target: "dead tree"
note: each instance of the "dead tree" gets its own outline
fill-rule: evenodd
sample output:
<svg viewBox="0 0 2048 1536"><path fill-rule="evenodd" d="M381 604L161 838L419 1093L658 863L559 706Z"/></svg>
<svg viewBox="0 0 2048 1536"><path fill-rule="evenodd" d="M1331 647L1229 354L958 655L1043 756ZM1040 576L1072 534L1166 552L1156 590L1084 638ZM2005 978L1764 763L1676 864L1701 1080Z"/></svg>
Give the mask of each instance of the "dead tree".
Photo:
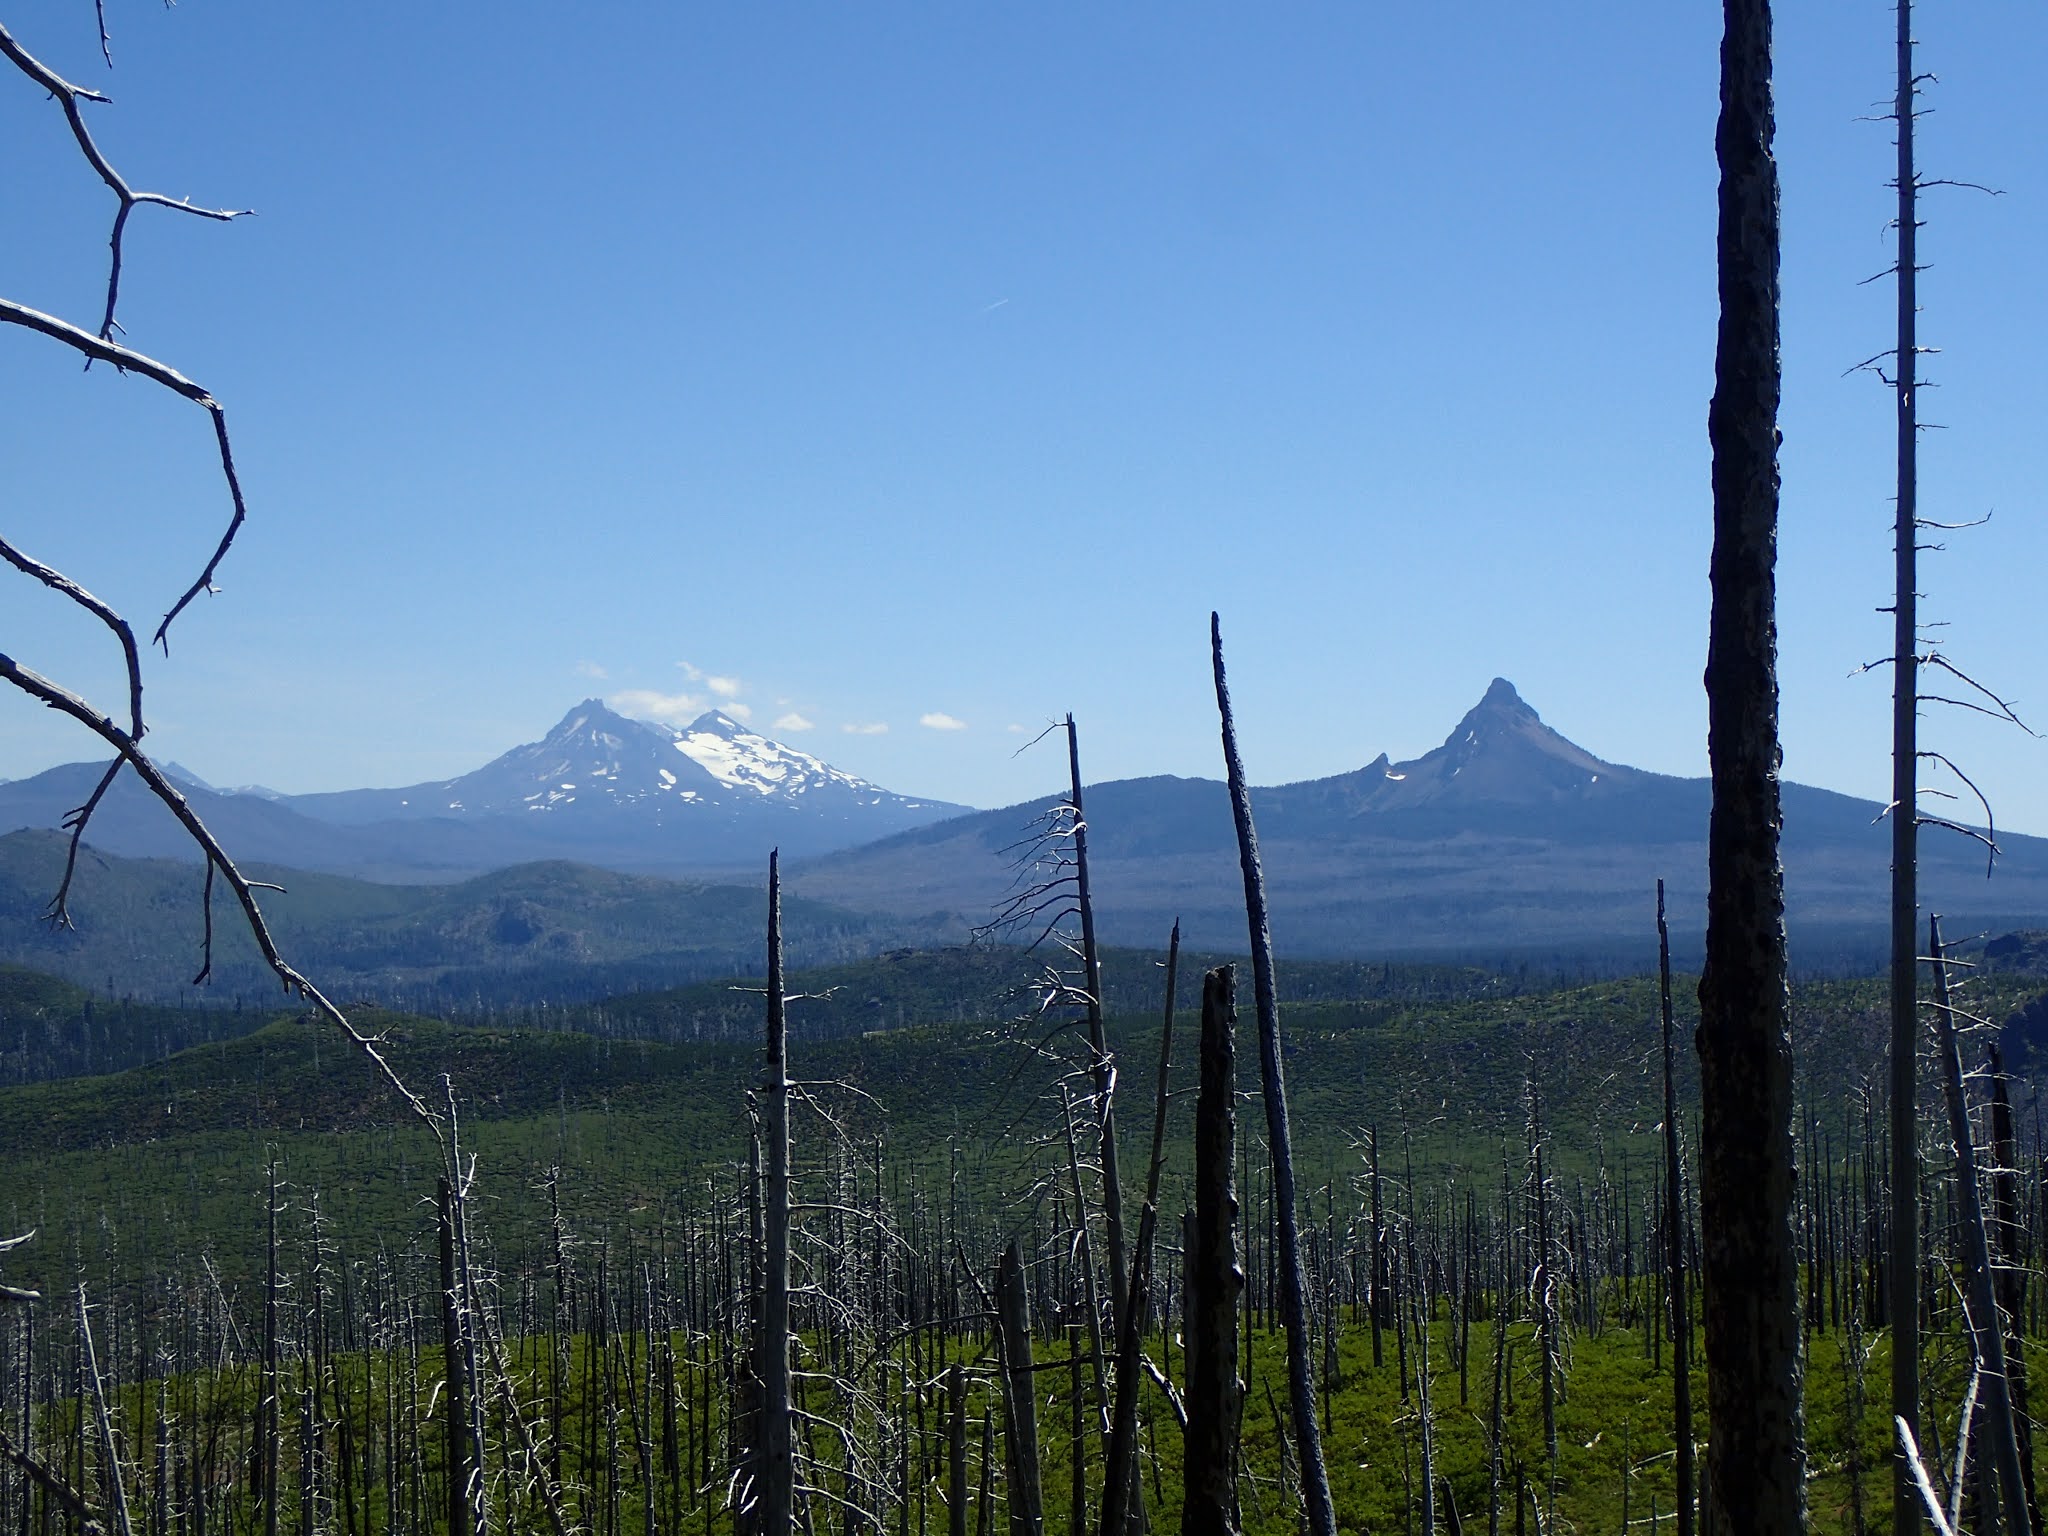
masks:
<svg viewBox="0 0 2048 1536"><path fill-rule="evenodd" d="M1888 1312L1892 1333L1891 1370L1893 1413L1917 1433L1919 1426L1919 1222L1917 924L1918 749L1917 516L1917 186L1914 151L1915 89L1910 0L1897 0L1897 78L1894 111L1897 157L1896 494L1891 825L1890 1076L1891 1201L1888 1262ZM1908 1466L1898 1457L1894 1469L1894 1530L1909 1536L1919 1528L1920 1499Z"/></svg>
<svg viewBox="0 0 2048 1536"><path fill-rule="evenodd" d="M1334 1536L1336 1529L1316 1410L1313 1358L1300 1253L1297 1204L1270 931L1249 790L1237 744L1224 663L1218 614L1211 613L1212 665L1230 795L1244 883L1259 1030L1262 1078L1271 1154L1279 1256L1279 1303L1287 1337L1290 1405L1299 1456L1307 1527L1312 1536Z"/></svg>
<svg viewBox="0 0 2048 1536"><path fill-rule="evenodd" d="M1237 1248L1238 1205L1233 1177L1235 1149L1235 969L1225 965L1204 976L1200 1054L1200 1082L1195 1131L1196 1205L1187 1261L1186 1343L1187 1409L1182 1526L1187 1536L1234 1536L1238 1528L1236 1486L1243 1390L1237 1368L1237 1312L1243 1279Z"/></svg>
<svg viewBox="0 0 2048 1536"><path fill-rule="evenodd" d="M1781 860L1774 570L1778 505L1777 414L1780 392L1778 304L1778 183L1773 151L1771 7L1768 0L1725 0L1719 125L1718 330L1715 389L1709 416L1715 532L1711 563L1712 613L1707 672L1711 782L1708 919L1699 1034L1703 1118L1700 1183L1709 1392L1709 1531L1747 1536L1793 1536L1806 1530L1805 1451L1794 1168L1792 1064Z"/></svg>
<svg viewBox="0 0 2048 1536"><path fill-rule="evenodd" d="M107 630L119 651L126 688L125 726L77 692L0 652L0 680L80 725L115 753L89 797L64 820L70 838L66 869L45 915L54 926L70 926L68 899L81 842L99 804L125 767L182 825L202 855L205 869L201 906L205 923L196 986L211 973L213 938L212 899L216 877L230 889L266 963L287 994L301 998L346 1037L439 1139L437 1115L399 1079L373 1040L358 1031L343 1012L286 961L277 947L256 899L262 885L245 877L223 847L140 745L146 733L140 648L130 621L70 576L32 557L0 535L0 560L74 604ZM136 205L156 205L227 222L246 211L206 208L156 193L134 191L98 147L84 119L83 104L107 102L102 94L71 84L28 52L0 25L0 54L59 105L87 164L116 196L104 310L97 333L0 297L0 321L37 332L87 360L140 376L202 407L209 415L232 511L226 529L194 580L172 601L150 640L167 651L172 623L198 596L212 592L215 577L248 515L222 407L209 391L166 364L114 341L126 221Z"/></svg>
<svg viewBox="0 0 2048 1536"><path fill-rule="evenodd" d="M789 1100L779 899L779 852L770 852L765 1061L761 1099L764 1124L765 1176L763 1265L755 1372L759 1381L761 1442L756 1463L759 1536L790 1536L794 1480L791 1388L789 1364Z"/></svg>
<svg viewBox="0 0 2048 1536"><path fill-rule="evenodd" d="M1675 1051L1669 935L1664 902L1664 884L1660 878L1657 890L1657 915L1662 1036L1665 1200L1663 1214L1672 1346L1676 1508L1678 1536L1694 1536L1694 1455L1690 1372L1692 1335L1689 1283L1686 1260L1682 1162L1680 1151L1675 1073Z"/></svg>
<svg viewBox="0 0 2048 1536"><path fill-rule="evenodd" d="M1918 617L1918 556L1926 530L1969 526L1931 522L1918 514L1920 356L1929 350L1918 343L1918 192L1928 186L1975 186L1964 182L1922 180L1917 167L1915 130L1923 75L1916 69L1911 0L1896 0L1895 77L1891 120L1895 130L1896 333L1894 347L1856 366L1877 373L1893 390L1895 414L1895 482L1893 648L1886 660L1893 670L1892 727L1890 969L1890 1228L1886 1304L1892 1330L1892 1408L1918 1435L1920 1390L1918 1069L1917 834L1922 825L1946 827L1982 842L1992 858L1998 853L1990 807L1973 782L1945 755L1919 746L1918 711L1924 703L1941 703L2021 724L2010 703L1963 672L1922 629ZM1927 761L1949 770L1975 795L1985 814L1984 832L1921 810L1920 765ZM1919 1528L1922 1502L1913 1473L1901 1455L1894 1462L1894 1526L1908 1536ZM1938 669L1967 696L1924 692L1923 673ZM1880 363L1889 356L1893 367L1888 375Z"/></svg>
<svg viewBox="0 0 2048 1536"><path fill-rule="evenodd" d="M1049 727L1032 743L1055 730L1065 731L1069 776L1067 795L1036 818L1030 832L1006 852L1015 856L1018 882L981 934L1023 934L1033 949L1053 939L1079 964L1078 977L1056 964L1048 968L1037 992L1037 1012L1080 1008L1087 1031L1086 1072L1092 1084L1103 1191L1102 1200L1110 1289L1109 1333L1114 1337L1120 1324L1128 1261L1115 1111L1115 1062L1106 1040L1099 950L1092 899L1087 825L1075 719L1070 712L1061 723Z"/></svg>
<svg viewBox="0 0 2048 1536"><path fill-rule="evenodd" d="M1006 1467L1011 1536L1043 1536L1044 1526L1037 1426L1037 1407L1029 1304L1019 1243L1014 1238L1005 1249L998 1271L995 1296L1003 1378L1003 1397L1006 1421Z"/></svg>
<svg viewBox="0 0 2048 1536"><path fill-rule="evenodd" d="M1954 1006L1951 997L1937 916L1929 915L1929 949L1934 983L1934 1025L1940 1074L1956 1162L1956 1194L1966 1273L1967 1320L1979 1369L1980 1392L1985 1402L1985 1429L1997 1470L1995 1501L2003 1504L2002 1519L1985 1510L1986 1528L2015 1536L2028 1536L2032 1529L2027 1484L2022 1464L2007 1365L2004 1324L1998 1307L1974 1147L1964 1094Z"/></svg>

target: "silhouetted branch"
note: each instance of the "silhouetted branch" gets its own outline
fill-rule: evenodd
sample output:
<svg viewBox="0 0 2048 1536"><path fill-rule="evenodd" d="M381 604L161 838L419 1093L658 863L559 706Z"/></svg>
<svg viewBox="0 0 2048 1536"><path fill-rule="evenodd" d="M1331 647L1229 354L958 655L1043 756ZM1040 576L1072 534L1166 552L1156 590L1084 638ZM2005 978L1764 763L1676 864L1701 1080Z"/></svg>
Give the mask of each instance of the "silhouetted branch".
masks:
<svg viewBox="0 0 2048 1536"><path fill-rule="evenodd" d="M79 722L119 752L153 794L169 809L203 853L210 872L216 869L234 893L263 958L288 993L300 997L343 1032L440 1140L440 1118L402 1081L372 1039L356 1030L345 1014L282 958L254 895L258 884L245 878L178 789L136 745L132 737L77 696L0 653L0 679Z"/></svg>
<svg viewBox="0 0 2048 1536"><path fill-rule="evenodd" d="M212 579L246 518L246 506L234 461L223 408L205 389L167 365L39 311L0 298L0 321L23 326L60 342L92 360L105 360L121 371L138 373L205 408L212 415L222 469L233 504L233 516L215 551L198 577L167 613L151 639L167 651L167 632L172 622L198 594L211 590Z"/></svg>
<svg viewBox="0 0 2048 1536"><path fill-rule="evenodd" d="M108 104L110 99L103 94L74 86L22 49L4 26L0 26L0 53L57 99L85 159L117 198L118 205L109 240L110 262L100 339L109 340L118 328L116 317L126 221L137 204L151 204L222 222L251 214L253 210L215 209L156 193L134 191L97 146L80 110L83 102ZM103 10L99 11L101 46L111 66Z"/></svg>

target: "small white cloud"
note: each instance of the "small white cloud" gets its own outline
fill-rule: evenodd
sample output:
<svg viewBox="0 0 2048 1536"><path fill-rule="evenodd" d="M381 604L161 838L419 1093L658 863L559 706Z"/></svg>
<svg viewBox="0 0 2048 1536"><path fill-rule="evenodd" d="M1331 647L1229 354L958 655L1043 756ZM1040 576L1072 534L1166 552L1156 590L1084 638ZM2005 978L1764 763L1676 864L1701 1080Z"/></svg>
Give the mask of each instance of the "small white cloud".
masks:
<svg viewBox="0 0 2048 1536"><path fill-rule="evenodd" d="M676 726L684 725L701 713L706 701L703 696L685 693L665 694L654 690L632 689L613 694L605 700L612 709L631 718L654 721Z"/></svg>
<svg viewBox="0 0 2048 1536"><path fill-rule="evenodd" d="M934 711L923 714L920 718L920 724L929 729L948 732L965 730L969 727L966 722L943 712Z"/></svg>
<svg viewBox="0 0 2048 1536"><path fill-rule="evenodd" d="M772 728L778 731L791 732L803 732L815 729L815 722L795 711L790 711L775 719Z"/></svg>
<svg viewBox="0 0 2048 1536"><path fill-rule="evenodd" d="M742 683L738 678L721 676L707 676L702 679L713 693L728 699L735 698L742 690Z"/></svg>
<svg viewBox="0 0 2048 1536"><path fill-rule="evenodd" d="M1027 728L1021 724L1012 723L1005 727L1008 734L1025 734Z"/></svg>
<svg viewBox="0 0 2048 1536"><path fill-rule="evenodd" d="M687 660L678 660L675 664L677 668L683 672L688 680L694 682L703 680L704 673Z"/></svg>
<svg viewBox="0 0 2048 1536"><path fill-rule="evenodd" d="M872 723L847 723L842 726L842 731L848 734L870 736L886 734L890 728L883 721Z"/></svg>
<svg viewBox="0 0 2048 1536"><path fill-rule="evenodd" d="M753 712L751 707L745 704L737 702L727 702L721 706L724 712L733 718L746 723L751 720Z"/></svg>
<svg viewBox="0 0 2048 1536"><path fill-rule="evenodd" d="M608 672L603 666L591 661L585 660L577 662L574 669L577 674L586 678L601 680L608 678Z"/></svg>

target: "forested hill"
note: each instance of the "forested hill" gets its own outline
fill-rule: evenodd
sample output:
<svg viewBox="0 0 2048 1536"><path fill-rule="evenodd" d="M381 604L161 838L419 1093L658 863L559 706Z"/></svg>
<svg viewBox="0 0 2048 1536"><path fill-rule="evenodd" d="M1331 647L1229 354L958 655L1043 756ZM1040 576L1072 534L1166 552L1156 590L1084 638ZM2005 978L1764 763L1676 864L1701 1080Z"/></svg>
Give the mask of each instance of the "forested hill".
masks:
<svg viewBox="0 0 2048 1536"><path fill-rule="evenodd" d="M258 865L246 872L286 887L262 896L263 909L284 952L331 995L433 1011L473 1009L513 1002L550 1004L745 972L760 967L767 901L761 889L618 874L585 865L548 863L515 867L451 885L399 886ZM221 907L211 981L200 995L188 986L201 964L200 873L181 861L119 858L86 848L70 893L71 927L41 921L64 873L65 838L53 832L17 832L0 837L0 960L54 973L113 996L192 1001L200 997L266 1007L284 1000L235 912ZM784 928L792 964L817 964L867 955L907 942L925 926L897 918L871 918L821 902L792 898L784 902Z"/></svg>
<svg viewBox="0 0 2048 1536"><path fill-rule="evenodd" d="M220 1037L112 1075L0 1088L0 1158L10 1170L0 1228L46 1232L24 1264L134 1274L208 1253L228 1268L251 1264L263 1166L275 1152L303 1202L315 1190L344 1250L414 1226L438 1156L364 1061L329 1027L301 1015L271 1015L239 1038ZM1543 1119L1570 1170L1655 1158L1649 1136L1660 1118L1656 984L1644 978L1518 992L1495 977L1397 969L1353 976L1362 993L1343 997L1337 970L1296 978L1328 989L1284 1005L1297 1155L1317 1183L1356 1170L1366 1130L1411 1141L1417 1167L1492 1167L1526 1132L1535 1081ZM561 1024L610 1022L608 1035L365 1013L401 1074L426 1086L448 1073L462 1109L464 1146L480 1154L494 1241L515 1252L537 1237L531 1190L557 1165L575 1228L592 1239L660 1221L747 1153L749 1091L760 1071L757 1035L676 1044L627 1032L683 1037L689 993L568 1011ZM1073 1065L1073 1036L994 1015L794 1043L791 1069L817 1089L840 1131L815 1123L807 1136L885 1151L907 1178L957 1157L971 1198L991 1197L1058 1150L1059 1078ZM1798 1061L1816 1121L1850 1128L1882 1058L1886 1003L1879 979L1803 983L1794 996ZM1135 1005L1110 1019L1125 1133L1136 1146L1148 1132L1161 1018L1151 957L1123 957ZM1970 984L1977 1008L2002 1021L2021 1067L2043 1059L2025 1048L2048 1016L2039 975L1995 970ZM25 998L40 997L44 1024L60 1021L79 993L12 976L0 1029L16 1030ZM1185 1085L1199 988L1190 974L1180 990L1174 1082ZM1682 977L1677 992L1682 1093L1694 1096L1692 982ZM1180 1179L1193 1095L1177 1095L1172 1109L1170 1179ZM863 989L826 974L791 978L796 992L836 985L855 1015ZM936 979L912 963L897 995L934 994ZM1240 1038L1240 1086L1257 1083L1256 1050ZM704 1019L723 1019L730 994L703 990ZM867 992L885 991L890 963L880 962Z"/></svg>

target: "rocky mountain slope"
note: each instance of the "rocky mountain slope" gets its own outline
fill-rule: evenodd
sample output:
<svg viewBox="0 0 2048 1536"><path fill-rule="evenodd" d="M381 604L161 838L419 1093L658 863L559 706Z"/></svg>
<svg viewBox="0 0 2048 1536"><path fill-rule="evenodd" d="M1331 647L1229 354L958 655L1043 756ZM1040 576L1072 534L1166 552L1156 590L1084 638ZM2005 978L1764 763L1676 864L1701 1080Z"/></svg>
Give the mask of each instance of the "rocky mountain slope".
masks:
<svg viewBox="0 0 2048 1536"><path fill-rule="evenodd" d="M1301 954L1465 953L1491 958L1513 951L1652 944L1655 881L1665 879L1680 953L1697 952L1704 909L1709 783L1611 764L1556 732L1500 678L1436 748L1408 762L1381 758L1351 773L1253 791L1276 943ZM1157 943L1179 916L1189 943L1240 948L1246 943L1237 858L1224 786L1208 779L1151 778L1092 785L1087 792L1094 897L1105 937L1121 944ZM855 908L986 921L1017 876L1009 850L1043 802L967 816L822 858L797 872L794 889ZM1886 921L1890 837L1874 803L1790 783L1783 790L1788 919L1810 958L1835 945L1860 945ZM1946 915L1958 935L2048 912L2048 840L2005 835L1995 878L1987 882L1981 847L1932 831L1923 838L1922 900Z"/></svg>

